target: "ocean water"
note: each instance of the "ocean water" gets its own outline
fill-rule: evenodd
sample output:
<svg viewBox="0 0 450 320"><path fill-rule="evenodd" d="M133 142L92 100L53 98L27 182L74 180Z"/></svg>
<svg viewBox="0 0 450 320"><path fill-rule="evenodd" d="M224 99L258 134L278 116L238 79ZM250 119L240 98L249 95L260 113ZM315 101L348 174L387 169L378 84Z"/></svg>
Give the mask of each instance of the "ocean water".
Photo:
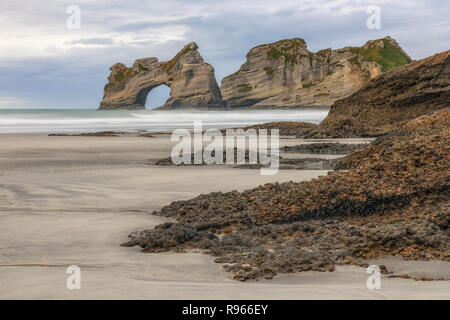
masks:
<svg viewBox="0 0 450 320"><path fill-rule="evenodd" d="M122 110L100 111L88 109L0 109L0 133L66 133L89 132L112 130L135 131L166 131L178 128L192 129L194 121L202 121L204 128L216 128L240 127L255 124L274 121L301 121L318 123L326 117L328 110L319 109L295 110L250 110L228 111L188 111Z"/></svg>

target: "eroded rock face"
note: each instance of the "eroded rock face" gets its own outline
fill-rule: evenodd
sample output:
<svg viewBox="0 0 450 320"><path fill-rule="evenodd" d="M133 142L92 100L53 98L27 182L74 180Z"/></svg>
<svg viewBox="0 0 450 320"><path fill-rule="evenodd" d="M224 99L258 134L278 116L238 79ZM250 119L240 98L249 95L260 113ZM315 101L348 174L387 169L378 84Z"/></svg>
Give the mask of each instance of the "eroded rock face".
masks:
<svg viewBox="0 0 450 320"><path fill-rule="evenodd" d="M223 108L224 104L214 74L214 70L212 66L205 62L197 50L197 44L193 42L187 45L173 58L169 61L161 62L155 57L140 59L136 60L130 69L122 63L116 63L110 68L111 73L108 78L108 82L105 86L104 93L99 109L103 110L112 109L144 109L148 93L157 86L164 84L170 87L170 98L161 108L167 109L188 108L198 108L202 109L217 108Z"/></svg>
<svg viewBox="0 0 450 320"><path fill-rule="evenodd" d="M334 101L348 96L356 91L371 79L394 67L408 63L412 60L400 47L394 39L387 37L379 40L368 41L363 47L350 47L334 50L329 49L321 50L315 53L309 51L304 40L297 38L279 41L274 43L257 46L249 51L246 61L237 72L224 78L221 84L221 92L226 105L231 108L248 107L258 108L316 106L331 106Z"/></svg>
<svg viewBox="0 0 450 320"><path fill-rule="evenodd" d="M414 118L450 105L450 50L449 50L389 71L372 80L368 84L352 95L344 99L335 102L326 118L317 127L307 134L308 137L326 138L331 137L343 137L379 136L399 130L403 124Z"/></svg>

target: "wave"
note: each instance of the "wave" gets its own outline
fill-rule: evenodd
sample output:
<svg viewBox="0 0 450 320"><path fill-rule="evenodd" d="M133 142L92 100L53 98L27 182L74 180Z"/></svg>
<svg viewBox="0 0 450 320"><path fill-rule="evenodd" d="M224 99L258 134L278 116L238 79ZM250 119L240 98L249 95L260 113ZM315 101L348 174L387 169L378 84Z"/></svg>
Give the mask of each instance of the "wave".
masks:
<svg viewBox="0 0 450 320"><path fill-rule="evenodd" d="M273 121L302 121L318 123L324 119L329 111L325 110L258 110L226 111L154 111L150 110L136 111L119 110L105 111L88 110L84 109L78 110L0 110L0 133L44 133L67 132L91 132L108 130L151 131L169 130L179 128L192 128L194 121L201 121L205 127L237 127Z"/></svg>

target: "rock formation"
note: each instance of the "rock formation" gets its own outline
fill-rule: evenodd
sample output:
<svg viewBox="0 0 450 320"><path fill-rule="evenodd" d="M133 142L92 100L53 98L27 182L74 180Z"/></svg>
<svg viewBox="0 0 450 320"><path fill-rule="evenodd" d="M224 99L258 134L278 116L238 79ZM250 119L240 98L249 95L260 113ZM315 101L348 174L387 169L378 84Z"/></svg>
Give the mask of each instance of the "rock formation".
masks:
<svg viewBox="0 0 450 320"><path fill-rule="evenodd" d="M161 62L155 57L140 59L136 60L130 69L122 63L116 63L110 68L111 72L108 78L109 82L105 85L103 97L99 109L103 110L110 109L144 109L148 93L157 86L164 84L170 87L170 97L162 108L166 109L189 108L197 108L204 109L224 107L221 95L214 74L214 70L212 66L204 62L198 51L198 45L193 42L186 45L171 61Z"/></svg>
<svg viewBox="0 0 450 320"><path fill-rule="evenodd" d="M363 47L348 47L336 50L326 49L314 53L309 51L304 40L297 38L280 41L255 47L247 55L247 60L237 72L224 78L219 91L212 66L204 62L197 50L198 46L193 42L187 45L170 61L160 62L155 57L136 60L130 69L120 62L113 65L104 90L104 96L99 109L144 109L147 95L154 87L164 84L170 87L170 98L161 109L190 108L208 109L213 108L238 108L242 107L263 108L281 107L286 108L308 106L331 106L334 101L348 96L356 91L374 77L394 67L408 63L412 60L400 47L394 39L387 37L382 39L368 41Z"/></svg>
<svg viewBox="0 0 450 320"><path fill-rule="evenodd" d="M270 183L241 192L236 191L204 194L186 201L176 201L152 213L172 219L154 228L132 233L123 246L140 246L144 252L178 251L199 249L216 257L215 261L223 264L224 270L232 273L234 279L241 280L271 278L278 273L288 273L311 270L332 271L336 264L353 264L366 266L364 259L380 258L389 255L402 256L407 259L422 260L438 259L450 262L450 170L450 109L446 108L413 120L403 126L399 134L389 135L365 148L348 155L342 162L343 168L350 171L335 171L310 181L277 183Z"/></svg>
<svg viewBox="0 0 450 320"><path fill-rule="evenodd" d="M308 122L288 121L282 121L280 122L271 122L259 124L254 125L243 128L244 130L253 129L258 131L261 129L265 129L269 131L273 129L279 129L279 136L302 136L308 133L318 126L313 123Z"/></svg>
<svg viewBox="0 0 450 320"><path fill-rule="evenodd" d="M309 137L345 137L378 136L397 130L407 121L430 112L450 105L450 50L449 50L392 70L383 74L372 80L365 86L351 96L335 102L325 120L316 128L306 135Z"/></svg>
<svg viewBox="0 0 450 320"><path fill-rule="evenodd" d="M258 108L314 106L331 106L334 101L350 95L379 74L397 66L408 63L412 60L400 47L394 39L388 37L381 39L369 41L362 47L350 47L334 50L329 49L321 50L315 53L309 51L304 40L297 38L279 41L274 43L261 45L251 49L247 55L247 60L237 72L224 78L221 84L221 90L223 98L227 106L232 108L247 107Z"/></svg>

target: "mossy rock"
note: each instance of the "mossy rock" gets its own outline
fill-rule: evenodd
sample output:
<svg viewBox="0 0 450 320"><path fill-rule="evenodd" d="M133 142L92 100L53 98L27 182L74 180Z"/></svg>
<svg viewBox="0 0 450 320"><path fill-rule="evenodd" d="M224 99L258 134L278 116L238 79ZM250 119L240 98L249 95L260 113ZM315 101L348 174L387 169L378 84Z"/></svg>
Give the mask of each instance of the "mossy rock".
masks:
<svg viewBox="0 0 450 320"><path fill-rule="evenodd" d="M238 91L238 92L243 93L248 92L252 90L252 86L248 84L238 84L240 85L235 86L241 88Z"/></svg>
<svg viewBox="0 0 450 320"><path fill-rule="evenodd" d="M361 76L364 83L367 83L371 78L371 73L369 71L365 70L366 71L363 71Z"/></svg>
<svg viewBox="0 0 450 320"><path fill-rule="evenodd" d="M149 68L141 64L139 64L138 67L140 71L145 71L143 72L149 71Z"/></svg>
<svg viewBox="0 0 450 320"><path fill-rule="evenodd" d="M267 53L268 56L275 59L279 59L280 57L284 55L284 53L279 50L275 48L271 48Z"/></svg>
<svg viewBox="0 0 450 320"><path fill-rule="evenodd" d="M275 71L276 70L270 67L265 67L262 69L266 72L267 76L271 76Z"/></svg>
<svg viewBox="0 0 450 320"><path fill-rule="evenodd" d="M376 62L381 66L382 73L388 71L395 67L410 63L411 59L402 52L402 50L391 44L391 42L387 39L382 39L383 43L382 49L374 44L369 45L367 48L362 47L360 48L351 48L351 52L361 55L365 61ZM348 61L352 62L351 59Z"/></svg>
<svg viewBox="0 0 450 320"><path fill-rule="evenodd" d="M293 38L295 39L282 40L274 43L272 48L267 52L267 57L277 60L284 56L285 63L289 63L294 64L298 62L297 58L301 56L299 53L300 48L303 48L306 44L304 40L299 38Z"/></svg>
<svg viewBox="0 0 450 320"><path fill-rule="evenodd" d="M121 70L113 75L113 78L114 82L124 82L129 79L134 75L133 69L130 68L126 68L128 69Z"/></svg>

